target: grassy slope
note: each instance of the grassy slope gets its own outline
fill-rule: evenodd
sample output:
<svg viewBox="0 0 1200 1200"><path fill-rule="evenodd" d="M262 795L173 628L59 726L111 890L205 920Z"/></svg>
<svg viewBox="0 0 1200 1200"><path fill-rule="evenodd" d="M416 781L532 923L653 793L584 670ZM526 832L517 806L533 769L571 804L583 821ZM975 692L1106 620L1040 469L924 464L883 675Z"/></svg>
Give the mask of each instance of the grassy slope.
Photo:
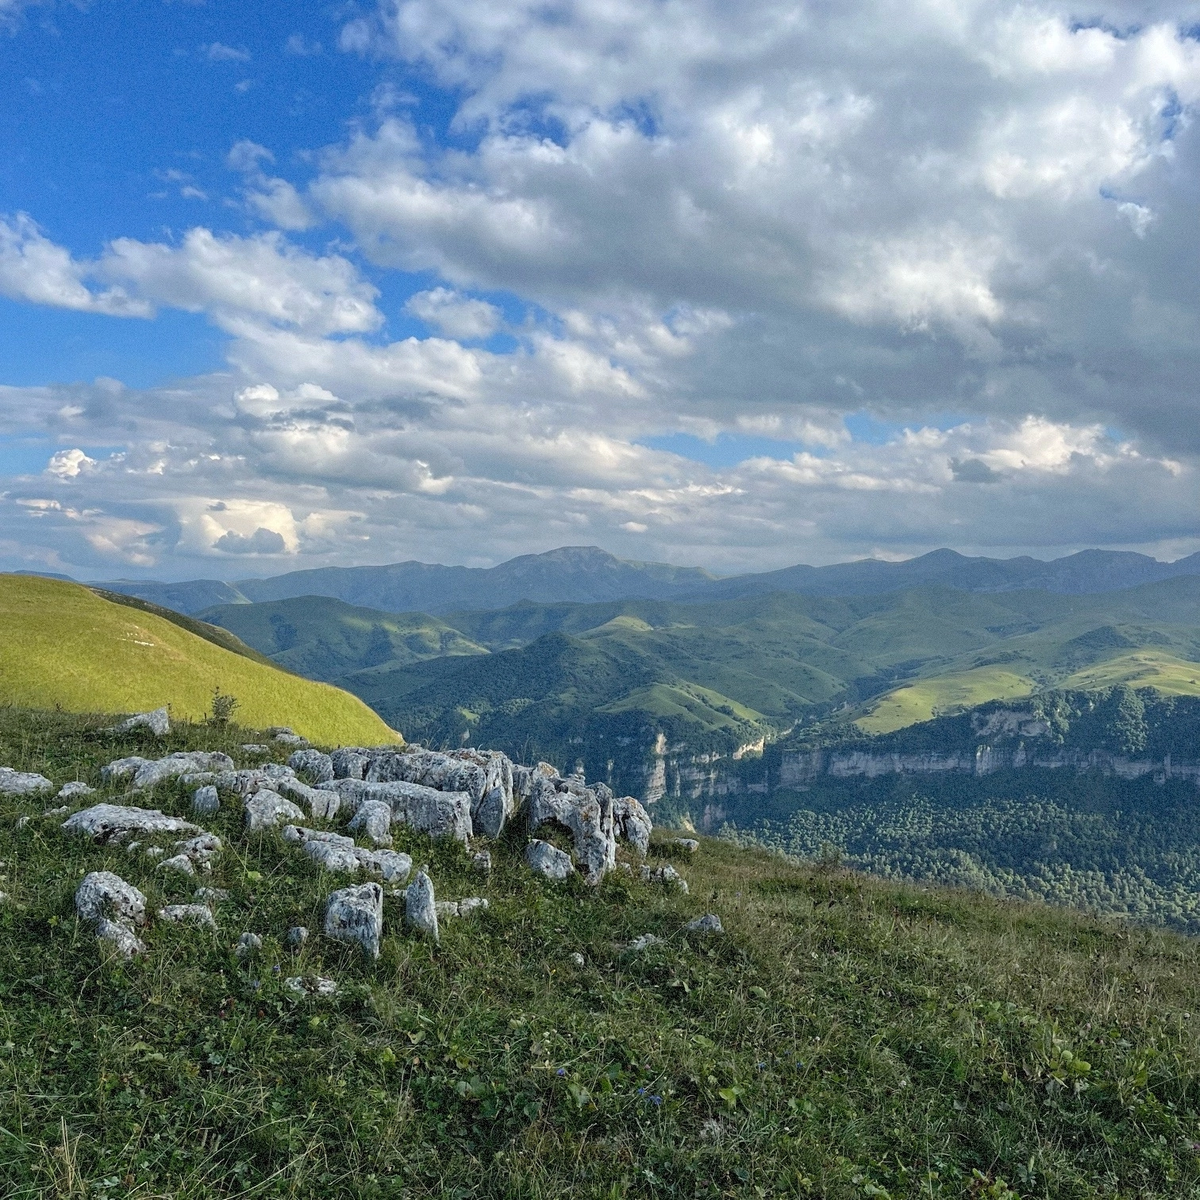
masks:
<svg viewBox="0 0 1200 1200"><path fill-rule="evenodd" d="M77 712L133 712L169 704L176 719L200 719L209 707L215 687L239 699L238 717L257 726L290 725L303 735L322 742L353 744L390 742L397 736L357 698L336 688L303 679L220 647L157 615L105 600L83 586L30 576L0 575L0 694L6 703L61 708Z"/></svg>
<svg viewBox="0 0 1200 1200"><path fill-rule="evenodd" d="M0 1189L6 1198L64 1196L187 1200L228 1195L366 1197L860 1196L1175 1200L1200 1195L1200 1041L1200 942L1042 907L996 902L969 893L918 889L805 866L706 839L695 861L677 863L693 887L687 897L615 876L597 893L536 881L518 862L516 844L499 846L486 915L446 925L440 950L402 934L398 900L385 900L385 950L376 964L314 936L295 960L280 945L290 923L317 929L322 898L335 883L271 834L248 836L232 803L210 823L228 841L210 882L229 889L216 934L154 924L145 960L115 962L74 918L70 896L83 871L110 865L146 891L153 905L187 898L191 887L151 869L149 860L64 839L39 801L0 800L0 853L9 901L0 912ZM103 734L83 718L0 713L0 762L96 781L100 762L142 745ZM441 897L480 892L463 851L411 838L402 844L428 862ZM337 976L343 989L335 1000L292 1000L280 977L314 970ZM723 916L728 933L710 941L681 931L685 919L712 908ZM264 935L263 955L241 963L231 949L246 928ZM187 812L185 789L165 784L152 799L168 811ZM621 949L646 931L666 940L640 956Z"/></svg>
<svg viewBox="0 0 1200 1200"><path fill-rule="evenodd" d="M873 704L865 715L855 722L866 733L886 733L931 719L941 712L961 711L991 700L1016 698L1029 695L1036 687L1035 680L991 665L960 673L953 673L922 680L891 691Z"/></svg>

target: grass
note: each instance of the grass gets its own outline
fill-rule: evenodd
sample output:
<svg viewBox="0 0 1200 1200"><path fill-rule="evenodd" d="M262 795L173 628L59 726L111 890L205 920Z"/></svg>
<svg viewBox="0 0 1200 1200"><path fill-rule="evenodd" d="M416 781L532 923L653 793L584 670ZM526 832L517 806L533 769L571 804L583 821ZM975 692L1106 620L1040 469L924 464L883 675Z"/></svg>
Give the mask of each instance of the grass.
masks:
<svg viewBox="0 0 1200 1200"><path fill-rule="evenodd" d="M993 666L987 666L964 672L924 679L889 692L871 706L855 723L864 733L876 734L890 733L917 723L930 720L940 714L962 711L991 700L1009 700L1029 695L1037 688L1033 679Z"/></svg>
<svg viewBox="0 0 1200 1200"><path fill-rule="evenodd" d="M145 934L150 953L128 964L112 958L73 916L71 894L84 871L110 866L148 893L153 907L191 891L126 853L65 839L37 800L0 799L0 887L10 895L0 914L0 1192L9 1200L60 1196L188 1200L212 1197L778 1197L1171 1198L1200 1197L1200 943L1180 936L962 892L902 886L704 838L695 860L674 860L692 885L689 896L613 874L598 891L537 881L521 866L517 837L497 846L494 877L482 885L462 848L400 838L418 861L428 861L440 897L487 894L493 906L479 918L446 923L439 949L402 933L399 900L386 898L384 952L374 964L315 935L323 897L336 884L272 833L248 835L231 801L208 823L227 841L210 883L230 890L215 933L154 924ZM97 782L100 763L146 744L102 732L103 719L0 709L0 763ZM307 971L336 976L342 989L332 1000L293 999L279 981ZM234 749L247 731L177 729L169 745ZM726 935L710 939L683 931L685 920L711 909L723 917ZM296 960L283 949L283 932L298 921L315 932ZM243 929L263 935L262 955L242 963L231 950ZM187 813L186 790L169 783L151 797L164 810ZM626 946L644 932L664 940L638 955ZM655 858L674 853L663 831L655 831Z"/></svg>
<svg viewBox="0 0 1200 1200"><path fill-rule="evenodd" d="M216 688L239 699L238 717L253 726L289 725L308 738L330 744L377 744L397 740L397 735L359 699L335 687L306 680L219 645L155 613L107 600L81 585L32 576L0 575L0 693L7 703L80 712L130 713L170 705L174 718L194 721L204 717Z"/></svg>
<svg viewBox="0 0 1200 1200"><path fill-rule="evenodd" d="M1098 690L1124 684L1137 688L1150 687L1166 695L1200 696L1200 663L1185 660L1169 654L1147 649L1121 655L1072 674L1059 686L1082 690Z"/></svg>

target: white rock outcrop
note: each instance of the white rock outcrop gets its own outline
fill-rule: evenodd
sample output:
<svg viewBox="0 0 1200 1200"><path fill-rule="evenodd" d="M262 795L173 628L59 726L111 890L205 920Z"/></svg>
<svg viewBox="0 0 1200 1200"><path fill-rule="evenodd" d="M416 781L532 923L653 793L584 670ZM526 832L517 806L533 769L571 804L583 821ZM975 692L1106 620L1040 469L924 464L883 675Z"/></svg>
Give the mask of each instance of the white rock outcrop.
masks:
<svg viewBox="0 0 1200 1200"><path fill-rule="evenodd" d="M37 773L17 771L8 767L0 767L0 794L11 795L20 795L33 794L52 789L54 785L49 779Z"/></svg>
<svg viewBox="0 0 1200 1200"><path fill-rule="evenodd" d="M207 905L199 903L168 905L158 911L158 917L162 920L172 923L182 923L200 925L216 930L217 926L212 911Z"/></svg>
<svg viewBox="0 0 1200 1200"><path fill-rule="evenodd" d="M408 927L432 938L434 942L438 942L440 937L437 903L435 899L433 884L427 873L423 869L417 873L413 882L407 889L405 895L405 922Z"/></svg>
<svg viewBox="0 0 1200 1200"><path fill-rule="evenodd" d="M527 846L524 855L526 864L537 874L549 879L560 881L569 878L574 872L574 866L570 856L547 842L537 839L532 839Z"/></svg>
<svg viewBox="0 0 1200 1200"><path fill-rule="evenodd" d="M203 834L204 830L191 822L165 814L159 810L149 810L138 807L101 803L74 813L63 822L62 828L64 832L82 835L100 842L116 842L134 834L145 835L172 833Z"/></svg>
<svg viewBox="0 0 1200 1200"><path fill-rule="evenodd" d="M151 760L138 756L131 756L116 760L103 768L101 774L103 782L108 782L130 779L133 790L142 790L153 786L163 780L196 772L216 772L234 770L233 759L221 752L192 751L176 753L157 760Z"/></svg>
<svg viewBox="0 0 1200 1200"><path fill-rule="evenodd" d="M401 781L371 782L339 777L330 786L337 790L346 806L356 812L362 804L373 800L382 802L390 807L394 821L427 833L433 838L452 837L468 845L473 833L470 795L464 792L443 792L427 786Z"/></svg>
<svg viewBox="0 0 1200 1200"><path fill-rule="evenodd" d="M270 789L261 787L244 801L247 829L258 830L277 826L281 824L303 819L304 813L296 804Z"/></svg>
<svg viewBox="0 0 1200 1200"><path fill-rule="evenodd" d="M74 899L76 910L80 918L94 924L99 938L113 942L125 957L144 952L146 948L134 931L134 926L144 924L146 911L146 898L138 889L110 871L97 871L85 876L76 891Z"/></svg>
<svg viewBox="0 0 1200 1200"><path fill-rule="evenodd" d="M170 732L169 708L164 706L153 710L132 715L111 728L108 732L124 733L140 728L148 729L157 736L164 736Z"/></svg>

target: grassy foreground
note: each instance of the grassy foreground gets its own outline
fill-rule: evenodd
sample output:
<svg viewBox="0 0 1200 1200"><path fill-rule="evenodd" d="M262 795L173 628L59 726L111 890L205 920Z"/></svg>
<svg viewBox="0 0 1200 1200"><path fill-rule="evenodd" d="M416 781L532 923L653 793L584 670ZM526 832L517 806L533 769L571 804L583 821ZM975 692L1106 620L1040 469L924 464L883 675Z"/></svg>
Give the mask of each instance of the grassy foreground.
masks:
<svg viewBox="0 0 1200 1200"><path fill-rule="evenodd" d="M239 699L238 716L253 726L289 725L310 739L333 744L378 744L398 740L398 735L359 699L335 687L306 680L219 645L159 615L105 599L79 584L30 576L0 575L0 700L9 703L79 712L137 712L169 704L176 719L200 720L205 714L216 688Z"/></svg>
<svg viewBox="0 0 1200 1200"><path fill-rule="evenodd" d="M0 1065L0 1196L15 1197L475 1197L764 1196L1060 1198L1200 1196L1200 941L961 892L901 886L705 839L694 861L674 860L692 885L686 896L615 874L597 891L537 881L521 866L517 841L499 847L490 883L472 874L465 851L401 835L396 842L430 867L440 899L486 894L490 911L445 924L439 949L402 933L400 899L386 897L384 954L373 964L317 935L322 899L336 883L271 833L248 835L232 802L206 823L227 841L209 883L232 893L218 911L219 933L152 923L144 935L151 952L129 964L113 958L73 916L72 893L86 870L114 868L158 905L188 899L195 882L153 871L153 860L64 838L40 801L0 798ZM0 709L0 763L96 783L101 763L148 743L101 732L99 719ZM169 746L235 750L247 731L200 728L176 731ZM318 972L339 980L337 997L296 999L281 986L285 976ZM684 921L708 910L721 914L724 936L686 934ZM168 812L188 813L186 789L163 784L151 799ZM262 954L242 963L232 949L244 929L263 935ZM297 958L283 949L284 930L301 922L314 932ZM638 954L627 944L647 932L665 940Z"/></svg>

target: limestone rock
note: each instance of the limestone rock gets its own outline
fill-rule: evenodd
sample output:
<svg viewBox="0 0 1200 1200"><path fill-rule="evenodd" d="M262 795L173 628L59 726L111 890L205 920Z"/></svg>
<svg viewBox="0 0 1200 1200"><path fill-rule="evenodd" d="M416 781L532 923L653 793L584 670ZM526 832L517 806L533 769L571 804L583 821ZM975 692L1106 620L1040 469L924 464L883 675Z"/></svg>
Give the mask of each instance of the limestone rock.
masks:
<svg viewBox="0 0 1200 1200"><path fill-rule="evenodd" d="M20 772L8 767L0 767L0 794L11 795L22 795L31 794L50 789L54 786L50 780L40 774L29 772Z"/></svg>
<svg viewBox="0 0 1200 1200"><path fill-rule="evenodd" d="M465 917L477 911L486 910L490 907L489 902L486 898L478 897L468 897L458 901L458 915Z"/></svg>
<svg viewBox="0 0 1200 1200"><path fill-rule="evenodd" d="M628 946L628 950L635 953L643 951L652 946L662 944L664 939L654 934L644 934L633 940Z"/></svg>
<svg viewBox="0 0 1200 1200"><path fill-rule="evenodd" d="M485 876L490 876L493 868L493 862L491 852L485 850L474 853L471 860L473 868Z"/></svg>
<svg viewBox="0 0 1200 1200"><path fill-rule="evenodd" d="M393 820L424 832L435 838L451 836L467 845L473 833L470 796L464 792L444 792L422 785L401 781L370 782L351 779L338 779L332 783L347 806L356 810L367 801L379 800L391 807Z"/></svg>
<svg viewBox="0 0 1200 1200"><path fill-rule="evenodd" d="M258 953L262 948L262 937L252 932L246 931L241 934L235 947L235 955L240 958L248 958Z"/></svg>
<svg viewBox="0 0 1200 1200"><path fill-rule="evenodd" d="M645 866L641 867L640 876L644 882L656 882L675 887L682 892L686 893L690 890L687 881L670 865L668 864L655 869Z"/></svg>
<svg viewBox="0 0 1200 1200"><path fill-rule="evenodd" d="M536 873L553 880L565 880L574 873L574 867L569 855L546 842L538 839L533 839L526 848L524 857L527 865Z"/></svg>
<svg viewBox="0 0 1200 1200"><path fill-rule="evenodd" d="M296 751L289 756L288 765L296 772L302 772L314 783L320 785L330 781L335 777L331 756L314 749L309 748Z"/></svg>
<svg viewBox="0 0 1200 1200"><path fill-rule="evenodd" d="M393 839L389 831L393 815L391 806L382 800L370 799L362 802L348 826L351 831L364 833L376 845L390 845Z"/></svg>
<svg viewBox="0 0 1200 1200"><path fill-rule="evenodd" d="M616 836L625 839L643 856L649 852L650 836L652 829L652 821L645 809L636 798L629 796L613 800L614 823Z"/></svg>
<svg viewBox="0 0 1200 1200"><path fill-rule="evenodd" d="M296 747L307 747L308 743L306 739L295 733L294 729L287 727L271 727L266 731L273 741L285 745Z"/></svg>
<svg viewBox="0 0 1200 1200"><path fill-rule="evenodd" d="M185 854L181 853L164 859L157 865L156 870L171 869L190 876L194 876L196 872L195 866L190 858Z"/></svg>
<svg viewBox="0 0 1200 1200"><path fill-rule="evenodd" d="M192 800L192 811L199 815L210 815L218 811L220 803L218 792L216 787L212 785L206 785L195 789Z"/></svg>
<svg viewBox="0 0 1200 1200"><path fill-rule="evenodd" d="M56 799L63 800L72 799L78 796L86 796L94 793L95 789L81 781L74 781L64 784L57 794Z"/></svg>
<svg viewBox="0 0 1200 1200"><path fill-rule="evenodd" d="M193 900L212 905L228 900L230 894L227 890L203 886L196 889L193 894Z"/></svg>
<svg viewBox="0 0 1200 1200"><path fill-rule="evenodd" d="M304 945L308 938L308 931L306 927L302 926L295 926L288 929L286 937L286 945L295 951L299 951Z"/></svg>
<svg viewBox="0 0 1200 1200"><path fill-rule="evenodd" d="M290 991L302 996L316 996L323 997L335 995L338 990L338 984L332 979L320 976L290 977L284 980L284 986Z"/></svg>
<svg viewBox="0 0 1200 1200"><path fill-rule="evenodd" d="M164 736L170 732L170 723L168 707L164 706L151 711L134 714L110 728L110 732L124 733L140 728L146 728L158 736Z"/></svg>
<svg viewBox="0 0 1200 1200"><path fill-rule="evenodd" d="M101 776L106 783L131 777L133 790L143 790L169 778L195 772L210 772L232 770L234 766L233 760L221 752L190 751L176 753L157 760L148 760L139 756L132 756L115 761L102 768Z"/></svg>
<svg viewBox="0 0 1200 1200"><path fill-rule="evenodd" d="M455 901L436 901L434 907L439 922L443 919L454 917L458 917L460 913L459 903Z"/></svg>
<svg viewBox="0 0 1200 1200"><path fill-rule="evenodd" d="M215 919L209 907L202 903L168 905L158 911L158 918L173 923L188 923L206 926L214 930L217 928Z"/></svg>
<svg viewBox="0 0 1200 1200"><path fill-rule="evenodd" d="M101 803L75 813L62 824L63 832L85 835L96 841L117 841L134 833L145 835L164 833L180 833L199 834L205 832L189 821L169 816L158 810L149 810L138 807Z"/></svg>
<svg viewBox="0 0 1200 1200"><path fill-rule="evenodd" d="M611 794L606 796L571 781L541 777L534 780L528 805L528 827L531 834L546 823L557 824L570 832L573 838L576 858L589 884L597 885L616 862L614 810Z"/></svg>
<svg viewBox="0 0 1200 1200"><path fill-rule="evenodd" d="M297 805L270 789L262 788L255 792L244 801L248 829L255 830L276 826L285 821L291 822L303 818L304 814Z"/></svg>
<svg viewBox="0 0 1200 1200"><path fill-rule="evenodd" d="M684 927L689 931L703 933L723 933L722 921L718 915L709 913L688 922Z"/></svg>
<svg viewBox="0 0 1200 1200"><path fill-rule="evenodd" d="M95 926L98 939L112 941L121 954L126 958L145 952L147 948L136 934L131 926L122 922L101 918Z"/></svg>
<svg viewBox="0 0 1200 1200"><path fill-rule="evenodd" d="M334 777L338 779L349 778L363 780L370 763L368 757L363 753L362 748L342 748L337 750L330 756Z"/></svg>
<svg viewBox="0 0 1200 1200"><path fill-rule="evenodd" d="M681 852L690 856L696 853L699 849L700 844L697 839L685 838L673 838L668 844L676 848Z"/></svg>
<svg viewBox="0 0 1200 1200"><path fill-rule="evenodd" d="M105 918L139 925L145 921L146 898L138 889L110 871L98 871L87 874L77 889L74 900L77 913L82 919L95 922Z"/></svg>
<svg viewBox="0 0 1200 1200"><path fill-rule="evenodd" d="M356 854L360 863L368 872L380 875L386 882L403 883L408 877L412 868L412 858L404 853L385 849L367 850L356 847Z"/></svg>
<svg viewBox="0 0 1200 1200"><path fill-rule="evenodd" d="M241 744L240 748L248 754L263 755L270 753L270 747L264 744L251 743Z"/></svg>
<svg viewBox="0 0 1200 1200"><path fill-rule="evenodd" d="M425 871L421 870L406 891L405 896L406 905L405 918L407 926L431 937L435 942L439 941L438 913L432 882Z"/></svg>
<svg viewBox="0 0 1200 1200"><path fill-rule="evenodd" d="M333 820L341 806L341 797L335 790L314 788L293 777L281 778L276 781L276 790L295 800L302 800L308 804L311 817L318 820Z"/></svg>
<svg viewBox="0 0 1200 1200"><path fill-rule="evenodd" d="M324 918L324 932L330 939L359 944L373 959L379 956L383 922L383 892L380 885L372 882L344 888L334 892L327 899Z"/></svg>
<svg viewBox="0 0 1200 1200"><path fill-rule="evenodd" d="M334 833L288 825L283 832L285 840L301 846L305 853L319 865L332 872L355 873L361 868L381 876L385 881L400 883L407 879L412 867L412 861L409 855L389 850L368 850L356 846L351 838Z"/></svg>

